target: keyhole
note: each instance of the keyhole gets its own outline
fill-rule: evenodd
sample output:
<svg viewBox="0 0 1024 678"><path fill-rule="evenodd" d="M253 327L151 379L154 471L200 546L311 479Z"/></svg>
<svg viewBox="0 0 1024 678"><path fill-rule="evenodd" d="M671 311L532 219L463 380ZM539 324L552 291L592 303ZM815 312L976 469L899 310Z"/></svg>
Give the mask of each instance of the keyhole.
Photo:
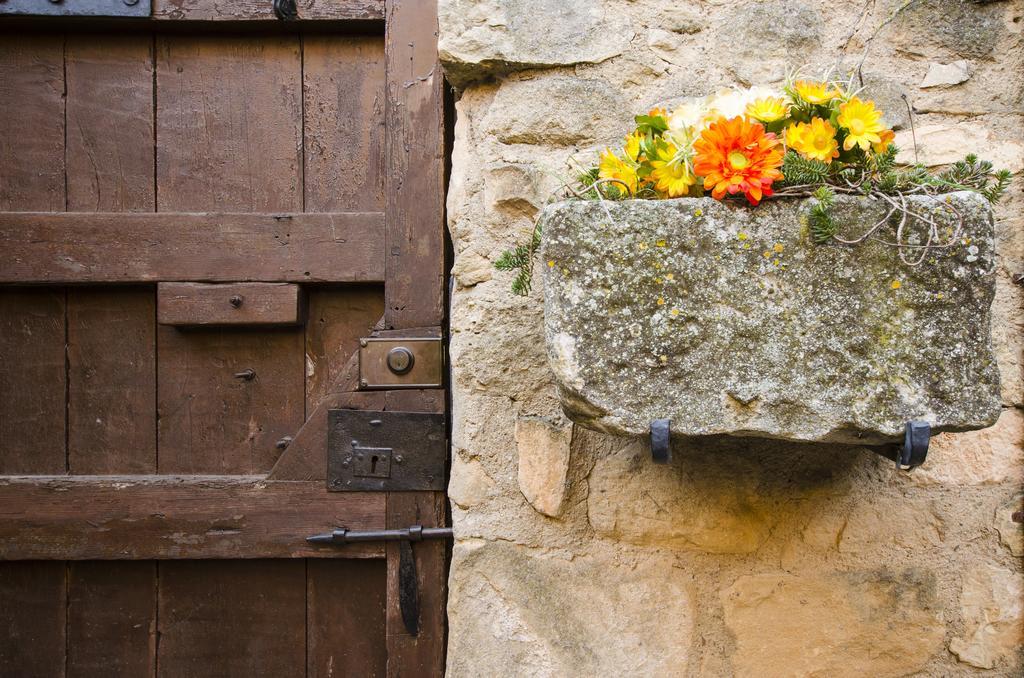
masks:
<svg viewBox="0 0 1024 678"><path fill-rule="evenodd" d="M376 468L379 457L377 455L373 455L371 458L371 474L377 473L376 472Z"/></svg>

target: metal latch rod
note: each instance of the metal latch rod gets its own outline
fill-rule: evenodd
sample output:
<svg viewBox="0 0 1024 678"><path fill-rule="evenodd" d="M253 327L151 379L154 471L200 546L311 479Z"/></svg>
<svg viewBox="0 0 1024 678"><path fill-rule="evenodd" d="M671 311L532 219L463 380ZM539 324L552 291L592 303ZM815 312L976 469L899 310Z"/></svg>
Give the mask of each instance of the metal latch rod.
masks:
<svg viewBox="0 0 1024 678"><path fill-rule="evenodd" d="M454 537L452 528L424 527L420 525L414 525L408 528L358 531L349 530L345 528L336 529L330 533L319 534L308 537L307 541L311 543L332 544L384 541L420 541L426 539L445 539Z"/></svg>

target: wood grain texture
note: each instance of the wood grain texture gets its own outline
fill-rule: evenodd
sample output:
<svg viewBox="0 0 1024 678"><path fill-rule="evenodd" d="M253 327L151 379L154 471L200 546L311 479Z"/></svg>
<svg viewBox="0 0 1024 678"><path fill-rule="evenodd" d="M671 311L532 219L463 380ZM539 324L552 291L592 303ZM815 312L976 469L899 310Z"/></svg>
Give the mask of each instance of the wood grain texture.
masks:
<svg viewBox="0 0 1024 678"><path fill-rule="evenodd" d="M0 249L6 256L0 271L0 283L121 283L171 281L220 282L246 281L277 282L376 282L384 279L383 215L379 213L353 213L274 215L267 214L15 213L0 213Z"/></svg>
<svg viewBox="0 0 1024 678"><path fill-rule="evenodd" d="M389 542L386 546L388 570L387 619L388 676L425 677L443 675L445 645L447 561L446 554L447 543L443 540L428 540L412 544L418 582L420 617L418 634L412 637L404 626L398 601L399 579L399 542ZM387 495L387 524L389 528L401 528L419 524L425 527L445 526L445 495L441 492L392 492Z"/></svg>
<svg viewBox="0 0 1024 678"><path fill-rule="evenodd" d="M162 35L157 37L157 177L158 211L189 211L302 212L301 63L299 36L196 36Z"/></svg>
<svg viewBox="0 0 1024 678"><path fill-rule="evenodd" d="M66 49L67 113L67 202L69 211L133 211L152 212L155 206L154 183L153 39L147 35L82 35L68 34Z"/></svg>
<svg viewBox="0 0 1024 678"><path fill-rule="evenodd" d="M66 596L65 575L66 565L62 562L0 562L0 676L60 678L65 675Z"/></svg>
<svg viewBox="0 0 1024 678"><path fill-rule="evenodd" d="M156 472L156 344L153 288L68 288L68 462L70 474L124 474Z"/></svg>
<svg viewBox="0 0 1024 678"><path fill-rule="evenodd" d="M383 40L379 37L347 37L310 35L303 41L305 196L306 212L384 211L384 84L385 66Z"/></svg>
<svg viewBox="0 0 1024 678"><path fill-rule="evenodd" d="M217 284L185 283L160 283L157 289L157 317L160 324L178 326L228 326L232 325L263 326L298 325L304 322L303 294L300 285L281 283L239 283Z"/></svg>
<svg viewBox="0 0 1024 678"><path fill-rule="evenodd" d="M160 635L158 677L226 676L281 678L306 676L306 588L305 563L301 561L244 561L214 562L192 561L160 563L159 622Z"/></svg>
<svg viewBox="0 0 1024 678"><path fill-rule="evenodd" d="M245 21L259 20L279 21L273 13L271 3L258 0L234 0L230 2L215 0L153 0L152 18L160 20ZM359 21L381 21L384 17L384 0L297 0L298 21L330 20Z"/></svg>
<svg viewBox="0 0 1024 678"><path fill-rule="evenodd" d="M63 36L26 33L17 34L0 32L0 210L11 211L29 210L44 211L63 211L66 207L64 151L64 136L65 132Z"/></svg>
<svg viewBox="0 0 1024 678"><path fill-rule="evenodd" d="M386 145L385 149L386 241L386 328L440 326L443 316L444 239L444 156L443 75L437 56L437 0L386 0Z"/></svg>
<svg viewBox="0 0 1024 678"><path fill-rule="evenodd" d="M73 560L195 559L206 558L380 557L383 548L378 544L355 544L342 547L307 544L305 537L340 527L355 529L378 529L384 521L384 496L376 493L327 493L323 481L308 483L266 483L262 476L9 476L0 479L0 560L21 560L63 558Z"/></svg>
<svg viewBox="0 0 1024 678"><path fill-rule="evenodd" d="M0 474L29 473L54 474L66 471L65 423L66 419L65 314L65 292L60 289L0 289Z"/></svg>
<svg viewBox="0 0 1024 678"><path fill-rule="evenodd" d="M309 560L307 574L308 627L307 678L331 678L338 676L382 677L386 675L387 653L385 615L386 591L386 560Z"/></svg>
<svg viewBox="0 0 1024 678"><path fill-rule="evenodd" d="M69 677L102 678L113 676L153 676L156 662L156 599L157 593L156 564L152 562L124 562L86 561L69 563L68 570L67 672Z"/></svg>
<svg viewBox="0 0 1024 678"><path fill-rule="evenodd" d="M376 286L347 286L342 288L324 287L311 289L308 297L309 303L305 342L306 364L306 412L312 412L340 378L351 355L358 350L360 337L369 337L373 327L383 313L384 301L383 288Z"/></svg>
<svg viewBox="0 0 1024 678"><path fill-rule="evenodd" d="M283 452L277 445L284 437L295 433L304 422L303 333L301 328L265 329L258 331L218 329L183 330L162 325L158 330L158 423L159 473L267 473ZM253 377L237 376L253 370Z"/></svg>

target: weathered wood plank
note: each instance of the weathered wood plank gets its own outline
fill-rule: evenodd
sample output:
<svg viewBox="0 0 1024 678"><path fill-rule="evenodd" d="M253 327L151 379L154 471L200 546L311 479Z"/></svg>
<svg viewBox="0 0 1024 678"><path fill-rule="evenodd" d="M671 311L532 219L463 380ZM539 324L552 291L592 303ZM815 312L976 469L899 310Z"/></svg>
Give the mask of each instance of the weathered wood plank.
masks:
<svg viewBox="0 0 1024 678"><path fill-rule="evenodd" d="M250 678L304 678L306 674L306 590L305 563L301 561L266 560L245 562L173 562L160 564L158 677L235 676Z"/></svg>
<svg viewBox="0 0 1024 678"><path fill-rule="evenodd" d="M164 473L264 473L269 471L283 452L277 443L297 431L304 420L303 328L264 329L258 332L239 329L226 329L185 331L162 325L158 331L158 426L159 472Z"/></svg>
<svg viewBox="0 0 1024 678"><path fill-rule="evenodd" d="M353 529L377 529L384 521L384 495L375 493L327 493L323 482L287 483L266 482L263 476L11 476L0 478L0 559L11 560L64 558L74 560L332 557L381 557L383 548L378 544L355 544L342 547L313 546L304 541L307 536L343 526Z"/></svg>
<svg viewBox="0 0 1024 678"><path fill-rule="evenodd" d="M386 560L309 560L307 569L308 631L307 678L331 678L338 676L382 677L386 674L387 654L385 616L386 590Z"/></svg>
<svg viewBox="0 0 1024 678"><path fill-rule="evenodd" d="M61 677L65 675L66 592L65 578L66 566L65 562L28 562L22 563L0 562L0 676Z"/></svg>
<svg viewBox="0 0 1024 678"><path fill-rule="evenodd" d="M305 197L306 212L384 211L384 59L383 40L379 37L346 37L309 35L303 41Z"/></svg>
<svg viewBox="0 0 1024 678"><path fill-rule="evenodd" d="M109 676L152 676L155 668L156 654L156 562L124 562L88 561L70 563L68 569L67 673L70 677L105 678Z"/></svg>
<svg viewBox="0 0 1024 678"><path fill-rule="evenodd" d="M63 211L66 206L64 150L65 121L63 36L22 33L1 33L0 38L0 210L16 210Z"/></svg>
<svg viewBox="0 0 1024 678"><path fill-rule="evenodd" d="M309 291L309 307L305 341L306 363L306 412L311 413L323 398L339 380L349 358L359 349L359 338L369 336L375 324L383 313L384 299L383 289L378 286L347 286L343 288L314 288Z"/></svg>
<svg viewBox="0 0 1024 678"><path fill-rule="evenodd" d="M197 211L302 212L302 97L300 40L297 35L252 37L213 35L201 36L161 35L157 37L157 185L158 211ZM237 3L216 3L226 7Z"/></svg>
<svg viewBox="0 0 1024 678"><path fill-rule="evenodd" d="M67 202L69 211L133 211L152 212L155 206L154 181L153 41L150 35L120 35L68 34L66 48L67 111Z"/></svg>
<svg viewBox="0 0 1024 678"><path fill-rule="evenodd" d="M272 3L261 0L234 0L230 2L215 0L154 0L152 17L159 20L244 21L260 20L279 21L272 11ZM378 21L384 19L384 0L296 0L299 21L327 20L360 21Z"/></svg>
<svg viewBox="0 0 1024 678"><path fill-rule="evenodd" d="M266 214L18 213L0 213L0 249L5 255L0 267L0 283L119 283L169 281L223 282L244 281L285 282L380 282L384 277L383 215L379 213L352 213L276 215Z"/></svg>
<svg viewBox="0 0 1024 678"><path fill-rule="evenodd" d="M129 287L125 288L69 288L68 293L68 463L70 474L124 474L156 472L156 339L154 317L154 290L150 287Z"/></svg>
<svg viewBox="0 0 1024 678"><path fill-rule="evenodd" d="M186 283L160 283L157 290L157 317L160 324L178 326L228 326L232 325L263 326L298 325L304 322L304 309L302 289L299 285L284 283L240 283L218 284Z"/></svg>
<svg viewBox="0 0 1024 678"><path fill-rule="evenodd" d="M437 53L437 0L386 0L386 149L385 153L386 237L386 328L440 326L443 317L444 253L444 149L443 76Z"/></svg>
<svg viewBox="0 0 1024 678"><path fill-rule="evenodd" d="M64 290L30 289L1 289L0 294L0 474L61 473L66 470L65 425L66 417L65 316L66 299Z"/></svg>

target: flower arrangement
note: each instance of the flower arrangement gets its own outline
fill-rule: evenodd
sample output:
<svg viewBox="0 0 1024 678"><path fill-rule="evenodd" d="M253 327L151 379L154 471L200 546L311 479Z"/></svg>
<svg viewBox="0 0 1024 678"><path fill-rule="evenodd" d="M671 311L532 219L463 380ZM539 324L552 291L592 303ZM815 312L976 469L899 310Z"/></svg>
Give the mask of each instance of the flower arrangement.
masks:
<svg viewBox="0 0 1024 678"><path fill-rule="evenodd" d="M905 196L915 194L933 195L958 190L975 190L995 204L1008 187L1011 174L971 155L936 174L921 165L898 166L894 132L885 124L883 112L853 86L853 78L845 82L832 79L809 80L790 75L780 91L764 87L723 90L709 97L686 100L670 112L660 107L635 117L635 127L627 134L621 148L601 151L596 166L578 169L577 181L565 184L566 197L597 200L656 199L710 196L718 200L743 199L752 207L769 198L808 197L815 200L808 219L814 242L852 244L875 238L885 224L900 220L894 244L905 264L916 267L934 251L952 247L960 242L960 228L942 229L936 218L907 212ZM843 238L831 213L837 193L878 198L890 206L887 217L854 238ZM529 294L533 255L541 239L535 230L530 242L502 254L495 267L519 272L512 284L515 294ZM907 217L924 222L927 242L923 247L903 241Z"/></svg>

